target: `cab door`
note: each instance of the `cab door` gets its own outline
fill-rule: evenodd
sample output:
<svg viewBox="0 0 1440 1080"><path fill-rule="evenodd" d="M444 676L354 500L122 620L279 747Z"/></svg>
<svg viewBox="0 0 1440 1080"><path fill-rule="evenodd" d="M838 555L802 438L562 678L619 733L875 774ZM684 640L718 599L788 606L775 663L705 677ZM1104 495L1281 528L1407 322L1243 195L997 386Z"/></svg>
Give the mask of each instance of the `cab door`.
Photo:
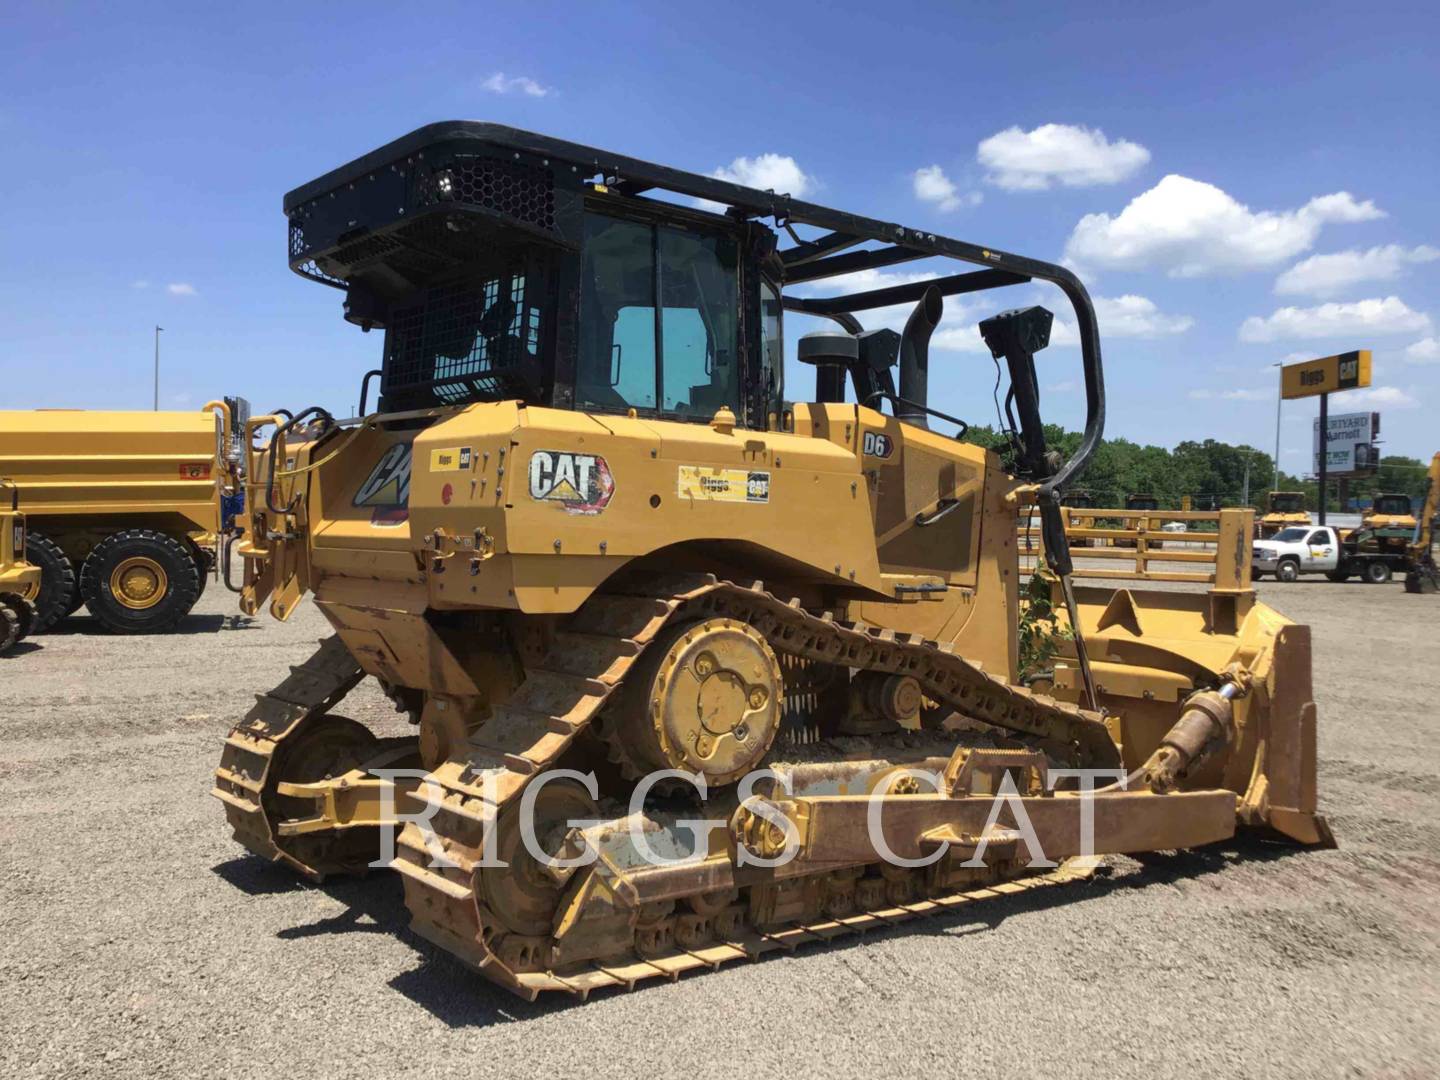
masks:
<svg viewBox="0 0 1440 1080"><path fill-rule="evenodd" d="M1312 530L1306 541L1304 554L1302 556L1302 566L1306 571L1321 572L1334 570L1338 563L1338 544L1333 530L1326 528Z"/></svg>

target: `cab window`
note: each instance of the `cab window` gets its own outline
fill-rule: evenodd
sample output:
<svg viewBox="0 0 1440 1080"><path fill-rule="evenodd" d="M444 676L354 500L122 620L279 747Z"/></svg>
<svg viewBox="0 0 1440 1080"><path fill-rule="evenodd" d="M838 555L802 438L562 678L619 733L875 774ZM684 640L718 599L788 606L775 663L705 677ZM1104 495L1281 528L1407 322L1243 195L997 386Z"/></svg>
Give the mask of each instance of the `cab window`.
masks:
<svg viewBox="0 0 1440 1080"><path fill-rule="evenodd" d="M591 213L586 218L581 286L580 343L576 383L577 406L602 411L636 410L707 420L723 405L740 413L742 384L738 348L738 246L729 235L707 235L676 227L617 219Z"/></svg>
<svg viewBox="0 0 1440 1080"><path fill-rule="evenodd" d="M764 351L762 369L768 379L767 394L771 408L779 409L782 401L784 361L783 350L783 309L781 296L777 287L762 279L761 286L761 325Z"/></svg>

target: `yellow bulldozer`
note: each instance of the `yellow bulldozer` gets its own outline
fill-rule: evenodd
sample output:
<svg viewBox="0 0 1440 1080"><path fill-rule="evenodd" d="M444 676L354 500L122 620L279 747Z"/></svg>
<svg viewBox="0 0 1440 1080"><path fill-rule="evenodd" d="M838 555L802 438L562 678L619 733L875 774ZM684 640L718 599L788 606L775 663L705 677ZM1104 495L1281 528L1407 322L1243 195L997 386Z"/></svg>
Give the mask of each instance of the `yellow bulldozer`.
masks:
<svg viewBox="0 0 1440 1080"><path fill-rule="evenodd" d="M287 619L308 594L335 631L235 724L223 746L213 788L241 845L314 881L386 865L401 873L414 930L512 992L588 994L954 909L993 895L1082 879L1105 853L1182 849L1229 839L1241 828L1309 845L1333 842L1318 809L1309 633L1257 601L1248 584L1193 593L1074 587L1061 500L1102 439L1106 395L1095 310L1080 280L1058 265L500 125L452 121L424 127L291 192L285 200L290 268L343 294L346 320L382 334L378 409L346 421L317 406L249 421L242 609ZM964 424L929 403L930 338L949 298L1033 281L1054 283L1068 300L1081 345L1088 418L1080 448L1065 462L1045 444L1034 355L1047 345L1052 314L1040 306L998 311L979 330L1009 376L1009 446L1000 454L963 441ZM1025 687L1016 631L1028 596L1050 595L1061 629L1043 693ZM375 678L414 730L385 738L340 712L348 691ZM799 339L798 360L815 368L814 401L792 402L782 381L786 313L834 323ZM892 288L819 295L844 274L926 260L932 271ZM1016 518L1034 506L1041 516L1046 566L1022 592ZM912 308L903 330L863 327L862 315L901 304Z"/></svg>
<svg viewBox="0 0 1440 1080"><path fill-rule="evenodd" d="M1257 536L1262 539L1269 539L1284 529L1293 526L1308 526L1311 520L1305 505L1305 497L1303 492L1292 492L1272 491L1267 494L1266 511L1257 524Z"/></svg>
<svg viewBox="0 0 1440 1080"><path fill-rule="evenodd" d="M225 500L239 495L241 484L232 454L236 426L244 419L244 399L224 399L192 411L94 411L59 409L0 411L0 469L24 489L29 527L25 557L41 571L41 585L33 599L36 609L35 632L44 631L84 605L101 625L115 633L150 633L171 629L187 615L216 571L225 531Z"/></svg>
<svg viewBox="0 0 1440 1080"><path fill-rule="evenodd" d="M1419 523L1411 496L1401 493L1383 493L1375 496L1370 507L1362 512L1361 529L1386 529L1413 530Z"/></svg>
<svg viewBox="0 0 1440 1080"><path fill-rule="evenodd" d="M9 478L0 478L0 656L8 653L33 630L37 618L33 599L38 594L40 583L40 570L25 561L26 527L24 514L19 511L19 488Z"/></svg>

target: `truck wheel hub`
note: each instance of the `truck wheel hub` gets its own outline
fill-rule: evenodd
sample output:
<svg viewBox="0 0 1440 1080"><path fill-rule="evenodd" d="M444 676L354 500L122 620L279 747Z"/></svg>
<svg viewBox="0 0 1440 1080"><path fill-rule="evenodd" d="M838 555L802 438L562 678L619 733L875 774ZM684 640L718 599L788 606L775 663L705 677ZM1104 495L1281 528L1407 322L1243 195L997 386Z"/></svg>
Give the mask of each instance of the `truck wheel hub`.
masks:
<svg viewBox="0 0 1440 1080"><path fill-rule="evenodd" d="M145 610L160 602L166 594L168 587L168 577L162 567L151 558L138 556L125 559L114 568L110 580L110 590L117 602L133 610Z"/></svg>

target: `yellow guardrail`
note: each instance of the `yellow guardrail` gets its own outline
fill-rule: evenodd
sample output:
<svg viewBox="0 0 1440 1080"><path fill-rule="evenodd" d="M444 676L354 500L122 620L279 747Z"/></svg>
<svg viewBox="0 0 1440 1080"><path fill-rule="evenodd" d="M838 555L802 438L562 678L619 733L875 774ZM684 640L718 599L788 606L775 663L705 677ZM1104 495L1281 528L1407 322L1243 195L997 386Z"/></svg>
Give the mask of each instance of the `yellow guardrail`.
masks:
<svg viewBox="0 0 1440 1080"><path fill-rule="evenodd" d="M1066 532L1075 566L1074 577L1211 584L1216 591L1245 591L1251 589L1251 547L1255 510L1246 507L1213 511L1175 511L1065 508ZM1032 506L1021 510L1018 539L1022 572L1033 569L1044 553L1038 510ZM1187 531L1167 531L1160 527L1169 522L1185 522ZM1214 524L1211 529L1191 529L1192 524ZM1120 526L1099 525L1100 521L1120 521Z"/></svg>

